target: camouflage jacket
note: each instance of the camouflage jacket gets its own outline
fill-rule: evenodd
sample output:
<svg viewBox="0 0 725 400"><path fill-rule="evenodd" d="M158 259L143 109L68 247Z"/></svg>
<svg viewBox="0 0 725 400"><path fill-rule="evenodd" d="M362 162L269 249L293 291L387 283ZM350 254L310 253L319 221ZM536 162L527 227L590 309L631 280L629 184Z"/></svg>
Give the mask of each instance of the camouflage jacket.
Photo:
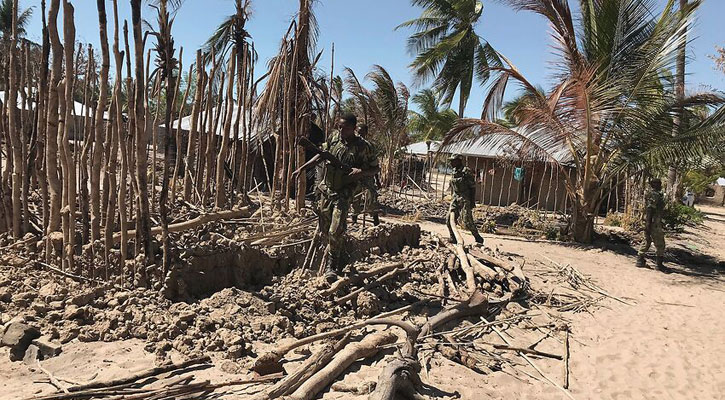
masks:
<svg viewBox="0 0 725 400"><path fill-rule="evenodd" d="M455 170L451 181L451 186L453 189L453 196L454 200L459 199L473 202L475 197L475 180L472 173L469 168L463 167Z"/></svg>
<svg viewBox="0 0 725 400"><path fill-rule="evenodd" d="M647 193L645 198L646 204L645 203L646 210L651 212L653 224L657 225L661 225L663 212L664 212L665 204L664 196L662 192L652 190Z"/></svg>
<svg viewBox="0 0 725 400"><path fill-rule="evenodd" d="M343 163L351 167L366 171L378 167L378 161L373 146L363 138L356 136L346 142L342 140L338 133L330 138L330 140L323 145L323 149L328 151ZM334 167L327 162L324 167L324 177L320 186L322 192L328 195L338 195L344 197L352 197L357 189L360 181L349 178L348 173Z"/></svg>

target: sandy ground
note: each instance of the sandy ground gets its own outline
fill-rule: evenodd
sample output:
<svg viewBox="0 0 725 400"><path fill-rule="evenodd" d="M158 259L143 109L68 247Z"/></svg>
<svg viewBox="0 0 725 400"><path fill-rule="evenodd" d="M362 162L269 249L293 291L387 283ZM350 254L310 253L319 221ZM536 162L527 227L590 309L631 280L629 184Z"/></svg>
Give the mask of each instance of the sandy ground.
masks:
<svg viewBox="0 0 725 400"><path fill-rule="evenodd" d="M578 313L569 315L571 332L570 394L577 399L725 399L725 316L722 312L725 301L725 269L718 262L725 259L725 208L704 208L708 215L705 225L668 239L668 264L676 271L668 275L649 269L634 268L635 254L632 248L605 244L592 247L543 242L529 242L523 239L486 235L486 245L499 248L502 252L526 257L529 268L548 262L547 257L561 264L569 264L593 278L602 288L632 304L627 305L608 299L602 302L603 307L592 313ZM545 381L530 367L522 368L533 377L503 373L480 375L457 364L445 360L433 362L425 381L437 389L438 396L457 391L463 399L558 399L567 398L561 391ZM65 346L63 354L41 364L55 375L77 382L126 375L153 365L153 356L143 352L143 345L139 340L113 343L72 343ZM4 348L0 353L0 399L20 399L51 391L49 383L38 383L47 376L36 367L30 368L21 363L10 363ZM535 362L547 376L560 385L563 381L564 369L561 361L540 359ZM347 375L352 380L373 380L377 370L374 365L354 365ZM215 380L226 380L236 376L225 373L217 364L215 368L199 372L199 378L211 377ZM564 345L550 338L536 349L562 354ZM525 347L532 343L512 329L510 339L513 345ZM428 222L420 222L423 229L446 234L446 226ZM324 399L364 398L333 392L324 394ZM239 392L235 398L244 398L245 392Z"/></svg>
<svg viewBox="0 0 725 400"><path fill-rule="evenodd" d="M722 309L725 304L725 268L711 265L725 259L725 209L703 207L708 214L704 226L669 238L667 264L676 271L668 275L649 269L635 268L636 254L633 249L615 248L615 251L541 242L531 243L518 238L504 238L484 234L487 246L498 247L501 251L525 256L529 260L548 262L546 256L561 264L569 264L595 279L605 290L634 304L630 306L611 300L605 300L605 307L592 314L581 313L570 316L572 329L570 391L575 399L725 399L725 316ZM475 398L484 394L496 399L556 399L567 398L550 384L529 379L527 383L502 373L489 376L472 375L466 370L452 363L447 367L460 370L460 382L474 382L478 387L460 391ZM563 370L560 362L537 361L544 372L556 382L563 383ZM685 265L677 263L672 253L678 254L683 249L695 254ZM423 228L445 234L445 226L424 223ZM525 348L530 343L517 343ZM451 387L440 381L442 387Z"/></svg>

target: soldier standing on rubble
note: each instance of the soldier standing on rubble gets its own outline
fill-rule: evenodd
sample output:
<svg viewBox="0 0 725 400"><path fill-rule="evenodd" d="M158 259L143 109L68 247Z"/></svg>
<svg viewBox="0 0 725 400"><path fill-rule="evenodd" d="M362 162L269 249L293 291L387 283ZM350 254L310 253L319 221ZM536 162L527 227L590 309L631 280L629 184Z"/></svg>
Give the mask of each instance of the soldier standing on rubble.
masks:
<svg viewBox="0 0 725 400"><path fill-rule="evenodd" d="M475 180L469 168L465 167L461 155L452 155L449 160L454 172L450 184L453 189L453 197L450 205L449 212L454 214L454 221L458 221L462 215L464 224L470 231L477 243L482 244L484 241L478 231L472 215L472 211L475 204ZM446 221L448 228L451 242L456 244L456 241L450 221L448 217Z"/></svg>
<svg viewBox="0 0 725 400"><path fill-rule="evenodd" d="M637 267L646 267L645 255L653 242L656 249L656 268L661 271L667 273L671 272L663 264L663 258L665 250L665 241L662 223L662 214L665 207L665 201L662 191L662 183L660 179L655 178L648 181L651 189L647 194L645 200L645 218L644 241L638 253Z"/></svg>
<svg viewBox="0 0 725 400"><path fill-rule="evenodd" d="M356 223L358 215L367 211L371 213L373 219L373 223L376 227L380 223L379 219L377 198L378 196L375 176L370 176L361 180L357 191L354 196L352 204L353 211L352 218L353 223ZM368 129L368 124L362 124L358 129L358 136L367 141ZM368 141L373 149L373 153L377 155L374 145Z"/></svg>
<svg viewBox="0 0 725 400"><path fill-rule="evenodd" d="M351 172L334 166L329 162L325 163L324 168L323 178L319 186L321 196L319 204L320 215L319 220L319 231L323 236L323 242L326 246L325 253L325 277L328 282L334 281L344 265L342 261L346 221L351 201L361 181L374 176L379 170L379 165L372 146L364 139L354 133L357 122L355 115L349 113L342 116L339 121L339 134L331 136L322 147L346 166L351 167Z"/></svg>

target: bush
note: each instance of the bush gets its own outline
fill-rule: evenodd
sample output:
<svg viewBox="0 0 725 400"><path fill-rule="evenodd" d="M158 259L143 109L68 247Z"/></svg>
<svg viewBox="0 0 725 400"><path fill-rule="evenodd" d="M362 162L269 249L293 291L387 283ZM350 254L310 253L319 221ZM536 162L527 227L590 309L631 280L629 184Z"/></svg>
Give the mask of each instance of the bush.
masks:
<svg viewBox="0 0 725 400"><path fill-rule="evenodd" d="M622 220L624 215L623 213L615 212L609 212L606 216L603 223L605 225L615 227L622 227Z"/></svg>
<svg viewBox="0 0 725 400"><path fill-rule="evenodd" d="M704 219L704 214L694 208L686 206L678 202L669 202L666 206L662 216L663 222L663 226L667 229L681 231L686 226L695 226L702 223Z"/></svg>
<svg viewBox="0 0 725 400"><path fill-rule="evenodd" d="M496 233L497 228L496 221L491 219L485 219L481 225L481 231L484 233L492 234Z"/></svg>
<svg viewBox="0 0 725 400"><path fill-rule="evenodd" d="M641 217L637 215L632 211L628 211L623 213L619 212L611 212L607 214L603 223L605 225L616 227L620 227L629 232L640 232L643 228L643 222Z"/></svg>

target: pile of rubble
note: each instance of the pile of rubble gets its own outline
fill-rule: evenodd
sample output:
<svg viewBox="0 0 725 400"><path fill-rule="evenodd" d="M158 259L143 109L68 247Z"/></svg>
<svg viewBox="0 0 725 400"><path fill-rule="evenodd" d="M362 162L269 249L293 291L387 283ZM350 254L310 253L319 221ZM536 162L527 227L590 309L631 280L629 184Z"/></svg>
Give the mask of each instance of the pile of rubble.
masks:
<svg viewBox="0 0 725 400"><path fill-rule="evenodd" d="M444 221L448 213L449 203L438 198L432 198L428 201L422 201L406 198L393 191L385 190L380 193L378 200L381 207L386 214L392 215L403 216L411 220L426 219L436 221Z"/></svg>
<svg viewBox="0 0 725 400"><path fill-rule="evenodd" d="M351 260L338 281L328 285L319 275L318 264L305 262L314 246L314 225L308 216L266 218L260 212L232 221L216 221L177 235L179 246L188 245L188 249L175 260L173 269L160 287L132 288L130 280L101 283L64 275L39 263L0 267L0 301L2 345L11 346L13 359L56 356L69 341L112 341L136 338L147 341L145 350L156 355L157 364L168 364L172 350L194 360L210 356L214 363L229 360L240 369L250 369L267 378L284 371L285 354L302 346L309 355L309 344L326 340L329 344L307 361L325 360L343 363L375 354L380 346L397 342L403 357L390 359L377 384L378 388L396 384L392 376L403 371L412 379L413 387L422 361L441 356L485 374L507 368L513 362L496 354L507 349L482 347L474 341L498 329L529 324L550 337L567 328L556 313L587 310L604 296L573 296L570 288L564 296L545 286L568 284L579 291L583 278L570 268L553 269L551 274L564 278L536 280L536 290L521 268L521 261L477 245L467 246L456 228L457 245L420 229L417 225L384 223L376 227L351 224L347 247ZM277 384L294 380L296 387L309 380L327 387L340 373L310 368L307 375L291 374ZM389 331L359 330L374 325L403 327L403 337ZM528 312L527 301L550 308L549 313ZM364 335L360 342L351 342L353 330ZM239 227L248 221L260 222L252 227ZM275 223L261 224L262 218ZM342 350L353 346L350 354Z"/></svg>

